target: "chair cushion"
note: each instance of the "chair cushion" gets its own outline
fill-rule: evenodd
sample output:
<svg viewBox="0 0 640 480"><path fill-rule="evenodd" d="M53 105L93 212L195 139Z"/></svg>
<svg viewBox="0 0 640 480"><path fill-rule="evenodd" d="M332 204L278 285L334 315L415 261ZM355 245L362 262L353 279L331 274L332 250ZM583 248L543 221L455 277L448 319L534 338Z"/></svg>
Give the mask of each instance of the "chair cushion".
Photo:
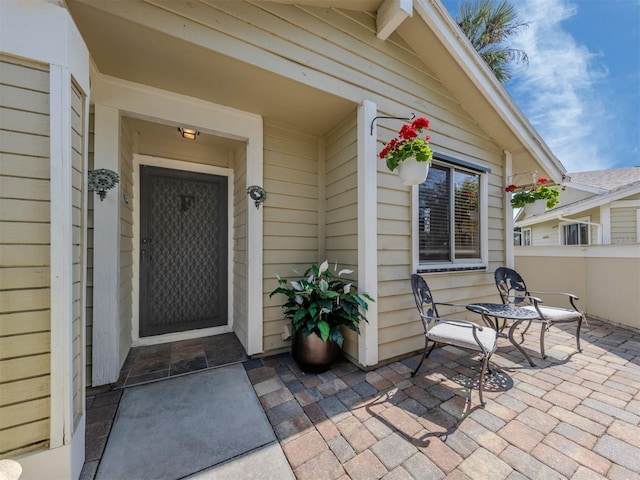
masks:
<svg viewBox="0 0 640 480"><path fill-rule="evenodd" d="M580 312L574 310L555 307L541 306L539 304L539 308L543 315L545 319L552 322L556 321L577 320L582 316ZM534 306L524 306L523 308L529 310L536 311Z"/></svg>
<svg viewBox="0 0 640 480"><path fill-rule="evenodd" d="M480 351L481 350L473 335L473 326L466 325L440 320L428 331L427 337L434 342L449 344L464 348ZM496 339L497 335L496 331L486 326L481 326L482 330L477 329L476 334L479 340L487 351L491 353L495 352L497 345Z"/></svg>

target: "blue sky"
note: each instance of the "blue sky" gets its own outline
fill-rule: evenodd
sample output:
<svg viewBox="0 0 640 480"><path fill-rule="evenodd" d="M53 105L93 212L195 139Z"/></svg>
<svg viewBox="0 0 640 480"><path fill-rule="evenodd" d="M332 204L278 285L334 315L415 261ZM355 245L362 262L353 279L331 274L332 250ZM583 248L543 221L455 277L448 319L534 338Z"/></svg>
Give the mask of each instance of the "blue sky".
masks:
<svg viewBox="0 0 640 480"><path fill-rule="evenodd" d="M596 170L629 166L640 166L640 0L510 0L518 11L520 19L531 23L508 42L510 46L523 50L529 55L529 66L513 66L513 77L505 87L558 158L569 172ZM458 16L459 0L442 0L454 19Z"/></svg>

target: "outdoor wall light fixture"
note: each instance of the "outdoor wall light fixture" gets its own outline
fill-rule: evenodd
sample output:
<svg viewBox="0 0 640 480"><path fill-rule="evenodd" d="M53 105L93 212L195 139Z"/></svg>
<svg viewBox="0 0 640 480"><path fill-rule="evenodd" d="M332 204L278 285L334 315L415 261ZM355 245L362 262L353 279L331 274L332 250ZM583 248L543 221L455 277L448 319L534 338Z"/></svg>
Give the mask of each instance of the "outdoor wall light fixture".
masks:
<svg viewBox="0 0 640 480"><path fill-rule="evenodd" d="M260 204L264 202L266 198L266 191L261 187L256 185L252 185L247 188L247 193L254 202L257 209L259 209Z"/></svg>
<svg viewBox="0 0 640 480"><path fill-rule="evenodd" d="M179 127L178 126L178 130L183 138L193 140L195 140L197 136L198 136L200 132L194 129Z"/></svg>
<svg viewBox="0 0 640 480"><path fill-rule="evenodd" d="M120 181L117 173L111 170L105 169L96 169L88 173L88 182L89 188L93 189L99 196L102 202L106 196L107 191L114 187Z"/></svg>

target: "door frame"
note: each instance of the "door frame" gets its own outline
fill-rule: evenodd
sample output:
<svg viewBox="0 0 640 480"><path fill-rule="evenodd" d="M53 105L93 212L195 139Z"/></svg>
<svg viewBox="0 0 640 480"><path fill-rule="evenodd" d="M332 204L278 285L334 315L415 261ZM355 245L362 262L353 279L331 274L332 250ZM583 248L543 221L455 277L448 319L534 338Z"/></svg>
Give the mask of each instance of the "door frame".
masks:
<svg viewBox="0 0 640 480"><path fill-rule="evenodd" d="M234 320L233 315L233 257L234 253L233 242L233 195L234 171L230 168L194 163L171 159L138 154L134 154L133 159L134 210L133 243L132 316L133 314L132 331L133 346L144 346L195 338L232 332ZM227 178L227 289L228 293L227 300L227 325L145 337L140 337L140 278L141 202L140 194L141 180L140 165L166 168L183 171L216 175Z"/></svg>
<svg viewBox="0 0 640 480"><path fill-rule="evenodd" d="M120 116L133 117L177 127L189 125L203 133L239 140L246 144L246 168L242 180L243 188L263 184L263 121L260 115L209 102L196 98L104 75L92 68L91 103L95 105L95 156L105 166L118 172L121 159L119 137L121 133ZM103 251L94 251L94 294L112 299L108 307L93 310L93 386L117 382L121 367L132 344L131 317L120 318L120 281L118 271L120 264L119 238L116 238L113 246ZM245 296L235 301L246 302L246 335L239 339L250 356L263 352L263 208L246 208L246 235L247 247ZM94 224L94 236L109 235L119 231L119 202L108 200L94 202L94 215L105 220ZM122 195L118 186L116 197Z"/></svg>

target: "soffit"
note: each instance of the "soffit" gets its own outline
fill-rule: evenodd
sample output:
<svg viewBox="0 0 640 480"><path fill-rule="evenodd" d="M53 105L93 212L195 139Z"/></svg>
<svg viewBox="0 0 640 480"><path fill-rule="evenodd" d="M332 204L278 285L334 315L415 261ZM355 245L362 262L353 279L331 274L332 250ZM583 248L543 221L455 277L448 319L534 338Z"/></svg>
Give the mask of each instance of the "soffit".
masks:
<svg viewBox="0 0 640 480"><path fill-rule="evenodd" d="M314 133L325 133L356 107L353 103L325 92L210 50L110 14L81 1L68 0L68 7L88 47L93 60L100 73L246 111Z"/></svg>
<svg viewBox="0 0 640 480"><path fill-rule="evenodd" d="M232 150L238 150L245 147L245 143L241 141L214 135L207 134L200 132L195 141L191 140L183 139L176 127L156 122L152 122L138 118L128 117L128 121L132 130L136 132L142 137L153 139L163 138L176 143L178 145L191 144L191 142L196 142L199 149L207 149L216 150L221 149Z"/></svg>

